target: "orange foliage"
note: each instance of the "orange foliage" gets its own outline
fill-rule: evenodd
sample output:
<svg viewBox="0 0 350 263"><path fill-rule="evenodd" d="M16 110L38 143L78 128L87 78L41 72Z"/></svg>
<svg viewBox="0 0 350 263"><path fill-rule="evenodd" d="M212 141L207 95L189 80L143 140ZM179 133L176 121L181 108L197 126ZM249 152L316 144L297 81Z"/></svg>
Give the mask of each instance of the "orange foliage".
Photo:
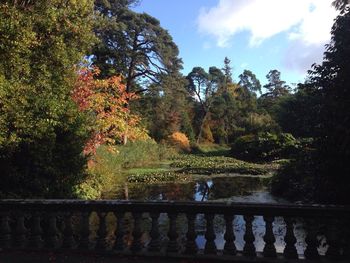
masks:
<svg viewBox="0 0 350 263"><path fill-rule="evenodd" d="M73 99L77 104L80 110L90 113L94 118L94 124L92 128L92 136L85 146L84 154L94 154L97 148L102 144L114 144L118 141L122 141L123 136L127 136L131 140L148 137L146 131L140 125L140 116L131 113L128 105L130 101L139 98L135 93L126 92L126 87L121 76L114 76L107 79L99 80L94 78L101 72L96 68L89 69L85 67L78 72L78 76L72 96Z"/></svg>
<svg viewBox="0 0 350 263"><path fill-rule="evenodd" d="M190 150L190 144L189 140L185 134L180 132L175 132L168 136L168 140L167 140L170 145L174 146L179 149L183 151L189 152Z"/></svg>

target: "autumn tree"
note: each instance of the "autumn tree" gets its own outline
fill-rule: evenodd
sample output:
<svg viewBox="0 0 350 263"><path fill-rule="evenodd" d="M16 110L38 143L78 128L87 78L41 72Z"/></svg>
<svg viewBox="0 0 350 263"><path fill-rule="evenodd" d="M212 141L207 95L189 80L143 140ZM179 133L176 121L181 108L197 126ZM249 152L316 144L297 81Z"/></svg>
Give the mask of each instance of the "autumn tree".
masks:
<svg viewBox="0 0 350 263"><path fill-rule="evenodd" d="M102 144L113 145L123 142L122 141L126 134L131 141L138 139L144 139L148 138L146 131L140 124L140 117L131 113L129 107L124 106L139 97L134 93L126 92L126 87L121 76L113 76L107 79L100 80L95 78L99 73L99 69L90 69L84 68L79 71L79 76L76 82L72 95L73 99L78 105L80 110L88 113L93 119L92 126L90 127L92 136L85 145L84 154L94 154L97 148Z"/></svg>

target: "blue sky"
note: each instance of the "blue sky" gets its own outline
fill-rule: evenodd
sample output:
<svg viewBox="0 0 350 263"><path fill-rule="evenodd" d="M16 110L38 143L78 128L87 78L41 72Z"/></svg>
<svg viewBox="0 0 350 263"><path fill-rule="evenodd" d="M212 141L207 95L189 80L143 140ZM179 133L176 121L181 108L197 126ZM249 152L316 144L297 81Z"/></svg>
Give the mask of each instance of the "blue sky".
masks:
<svg viewBox="0 0 350 263"><path fill-rule="evenodd" d="M140 4L133 9L138 12L145 12L157 18L160 22L163 28L167 29L180 49L180 56L183 60L184 64L183 74L187 75L193 67L200 66L207 70L211 66L222 67L225 55L229 58L233 67L234 80L238 80L238 76L245 69L252 70L264 85L266 81L265 75L272 69L278 69L281 73L281 77L289 84L303 82L307 71L313 62L321 62L325 44L329 42L332 22L336 15L335 11L331 6L332 0L175 0L142 0Z"/></svg>

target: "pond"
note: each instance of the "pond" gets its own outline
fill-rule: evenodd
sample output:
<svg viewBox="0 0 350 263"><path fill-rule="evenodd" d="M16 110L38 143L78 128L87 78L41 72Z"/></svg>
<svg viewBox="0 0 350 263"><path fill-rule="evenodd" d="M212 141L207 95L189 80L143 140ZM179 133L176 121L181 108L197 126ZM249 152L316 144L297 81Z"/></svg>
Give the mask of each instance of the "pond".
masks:
<svg viewBox="0 0 350 263"><path fill-rule="evenodd" d="M131 200L168 200L191 201L234 202L277 203L286 204L289 202L274 196L268 191L268 179L256 176L223 175L207 176L201 176L194 176L195 180L187 182L177 183L153 183L149 184L137 183L129 183L123 182L117 185L113 191L104 194L104 198L108 199ZM255 244L257 251L262 251L264 247L263 237L265 233L265 222L261 216L256 216L253 225L253 230L255 237ZM276 239L276 246L277 252L283 252L284 244L284 237L286 230L285 224L282 218L276 217L273 225L273 229ZM236 241L235 242L237 249L242 250L244 245L245 222L242 216L236 215L233 223ZM216 216L214 220L216 239L215 241L218 249L223 249L224 244L225 222L223 216ZM196 220L197 244L199 248L204 248L205 242L204 238L206 222L203 214L198 214ZM297 249L300 255L305 248L305 232L303 229L303 223L297 220L295 227L295 235L297 239ZM178 218L178 224L179 232L182 233L179 237L180 243L184 243L187 228L186 217L180 214ZM167 241L168 221L167 214L161 214L159 221L161 228L162 236L165 242ZM145 214L143 220L143 228L146 230L150 228L150 219L149 215ZM146 231L143 237L144 244L147 245L150 239ZM132 229L132 218L127 222ZM322 255L324 250L321 245L320 252Z"/></svg>
<svg viewBox="0 0 350 263"><path fill-rule="evenodd" d="M103 199L134 200L155 200L200 201L225 201L248 202L275 203L287 203L287 201L276 197L270 194L268 190L268 179L256 176L247 176L231 175L227 176L218 174L214 176L194 175L194 180L178 183L174 182L166 183L128 183L124 181L117 183L113 190L103 195Z"/></svg>

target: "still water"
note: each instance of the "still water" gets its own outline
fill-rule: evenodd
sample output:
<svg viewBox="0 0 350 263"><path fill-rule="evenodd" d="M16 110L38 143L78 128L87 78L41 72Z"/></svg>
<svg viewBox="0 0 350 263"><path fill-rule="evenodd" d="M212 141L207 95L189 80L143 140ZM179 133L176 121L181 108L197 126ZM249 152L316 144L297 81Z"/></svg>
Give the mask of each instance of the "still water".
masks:
<svg viewBox="0 0 350 263"><path fill-rule="evenodd" d="M254 176L224 176L220 175L215 177L203 176L195 176L196 180L187 182L177 183L131 183L121 182L116 185L112 191L104 194L104 199L133 200L167 200L190 201L225 201L273 203L286 203L286 201L275 197L270 194L267 188L267 183L266 179L261 178Z"/></svg>

